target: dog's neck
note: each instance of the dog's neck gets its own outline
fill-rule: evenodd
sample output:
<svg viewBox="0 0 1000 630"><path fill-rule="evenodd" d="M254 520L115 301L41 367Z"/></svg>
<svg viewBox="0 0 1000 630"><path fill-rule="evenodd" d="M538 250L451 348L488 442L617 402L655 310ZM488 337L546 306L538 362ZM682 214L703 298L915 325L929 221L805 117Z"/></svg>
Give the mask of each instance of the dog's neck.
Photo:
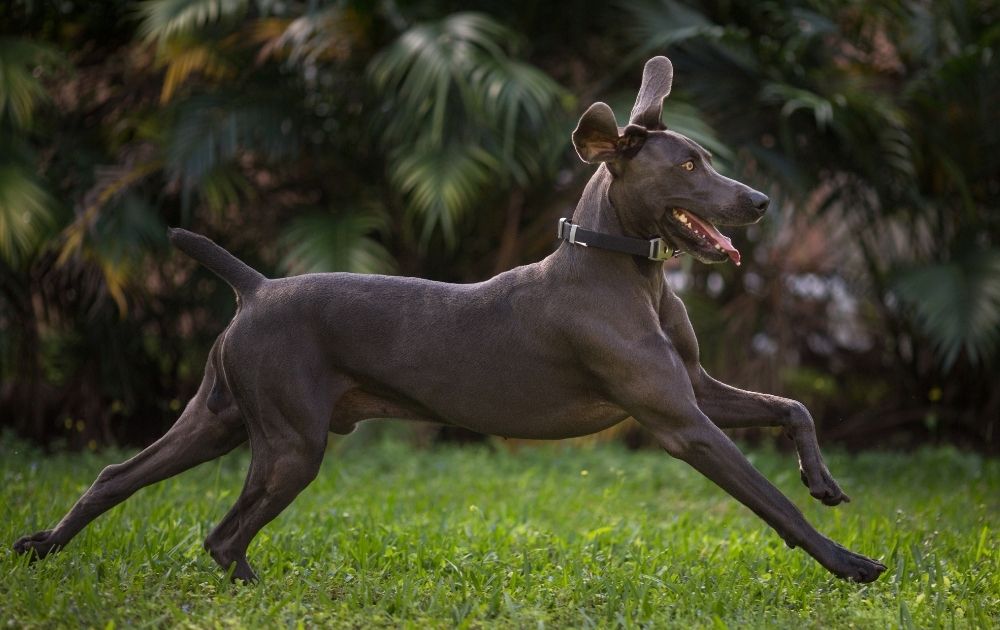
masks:
<svg viewBox="0 0 1000 630"><path fill-rule="evenodd" d="M617 211L611 201L610 190L613 178L606 165L601 165L598 170L588 182L572 215L572 222L591 230L619 236L632 236L625 233Z"/></svg>
<svg viewBox="0 0 1000 630"><path fill-rule="evenodd" d="M662 263L620 253L574 245L564 241L555 252L560 258L564 257L575 268L583 269L586 273L613 274L617 282L640 282L651 291L657 299L662 285ZM632 233L623 224L621 214L612 201L611 194L612 176L606 165L601 165L588 182L575 209L571 220L582 227L591 230L613 235L641 238L649 236Z"/></svg>

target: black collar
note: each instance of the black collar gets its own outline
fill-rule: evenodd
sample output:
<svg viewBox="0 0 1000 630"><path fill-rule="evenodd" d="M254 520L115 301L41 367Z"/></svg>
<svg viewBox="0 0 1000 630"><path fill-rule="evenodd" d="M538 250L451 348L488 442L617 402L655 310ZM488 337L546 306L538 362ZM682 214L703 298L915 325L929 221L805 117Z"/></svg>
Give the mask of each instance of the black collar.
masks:
<svg viewBox="0 0 1000 630"><path fill-rule="evenodd" d="M641 257L656 261L664 261L672 257L676 254L673 248L667 245L662 238L642 239L608 234L585 229L565 218L560 218L558 225L558 238L567 241L571 244L586 247L594 247Z"/></svg>

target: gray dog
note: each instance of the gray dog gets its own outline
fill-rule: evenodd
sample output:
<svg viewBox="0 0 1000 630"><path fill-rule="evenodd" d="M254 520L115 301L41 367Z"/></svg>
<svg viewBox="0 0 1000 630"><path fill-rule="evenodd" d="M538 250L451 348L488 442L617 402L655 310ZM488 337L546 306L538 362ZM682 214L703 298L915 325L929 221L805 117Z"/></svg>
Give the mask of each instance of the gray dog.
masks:
<svg viewBox="0 0 1000 630"><path fill-rule="evenodd" d="M648 61L629 124L620 129L609 106L597 102L584 113L572 138L581 159L598 166L570 220L558 223L559 248L547 258L476 284L456 285L411 278L330 273L269 280L206 238L181 230L170 231L171 242L227 281L236 292L237 314L214 344L200 388L167 435L128 461L107 467L56 527L18 540L14 549L41 557L66 545L86 524L139 489L224 454L249 439L253 459L244 487L234 506L204 541L209 554L237 580L256 580L245 554L253 537L300 493L318 473L329 433L349 433L357 422L371 418L428 419L510 438L557 439L594 433L634 416L670 454L690 464L765 520L790 547L800 546L837 577L872 582L886 569L881 563L850 551L815 531L797 508L752 466L721 429L780 425L795 440L801 474L812 495L829 506L848 501L822 461L811 416L800 402L734 388L712 379L700 365L698 345L684 305L665 282L662 261L682 251L705 263L739 262L739 253L715 225L746 225L760 220L769 202L765 195L714 171L709 153L690 139L665 129L660 120L663 100L672 87L672 65L664 56Z"/></svg>

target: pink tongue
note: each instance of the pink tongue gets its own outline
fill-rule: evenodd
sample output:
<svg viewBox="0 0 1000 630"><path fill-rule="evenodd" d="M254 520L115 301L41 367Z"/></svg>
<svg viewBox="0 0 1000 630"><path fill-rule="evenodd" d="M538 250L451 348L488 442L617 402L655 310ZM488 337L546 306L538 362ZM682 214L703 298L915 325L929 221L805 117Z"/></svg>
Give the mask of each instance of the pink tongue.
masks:
<svg viewBox="0 0 1000 630"><path fill-rule="evenodd" d="M722 234L712 225L702 220L690 213L685 212L685 214L690 221L697 225L701 232L705 234L722 248L733 262L738 266L741 264L741 257L740 253L732 244L730 238Z"/></svg>

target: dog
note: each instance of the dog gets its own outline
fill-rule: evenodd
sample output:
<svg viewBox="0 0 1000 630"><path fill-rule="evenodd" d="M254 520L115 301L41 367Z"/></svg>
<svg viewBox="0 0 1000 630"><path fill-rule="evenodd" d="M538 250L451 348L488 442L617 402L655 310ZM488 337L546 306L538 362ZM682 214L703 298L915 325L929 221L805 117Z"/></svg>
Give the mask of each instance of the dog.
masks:
<svg viewBox="0 0 1000 630"><path fill-rule="evenodd" d="M819 534L796 507L760 474L721 430L754 426L783 426L796 445L801 476L812 496L831 506L849 501L822 461L810 412L798 401L737 389L713 379L700 365L698 344L684 305L664 280L663 262L681 252L705 263L740 262L740 253L716 226L748 225L761 220L770 201L764 194L718 173L707 150L661 124L662 103L672 87L673 67L665 56L648 61L628 124L620 128L610 107L598 102L585 111L571 137L582 160L597 165L570 220L559 220L557 249L542 261L513 269L476 284L450 284L411 278L329 272L269 280L205 237L175 228L169 232L172 243L230 284L236 293L237 313L212 347L201 386L170 430L158 441L122 464L107 466L56 527L19 539L14 550L40 558L63 547L88 523L141 488L219 456L248 440L252 457L244 488L232 508L204 541L208 553L235 580L257 580L245 554L252 538L316 477L330 432L346 434L361 420L373 418L427 419L504 437L554 439L591 434L633 417L673 456L688 463L758 515L791 547L801 547L835 576L859 582L873 582L887 567Z"/></svg>

